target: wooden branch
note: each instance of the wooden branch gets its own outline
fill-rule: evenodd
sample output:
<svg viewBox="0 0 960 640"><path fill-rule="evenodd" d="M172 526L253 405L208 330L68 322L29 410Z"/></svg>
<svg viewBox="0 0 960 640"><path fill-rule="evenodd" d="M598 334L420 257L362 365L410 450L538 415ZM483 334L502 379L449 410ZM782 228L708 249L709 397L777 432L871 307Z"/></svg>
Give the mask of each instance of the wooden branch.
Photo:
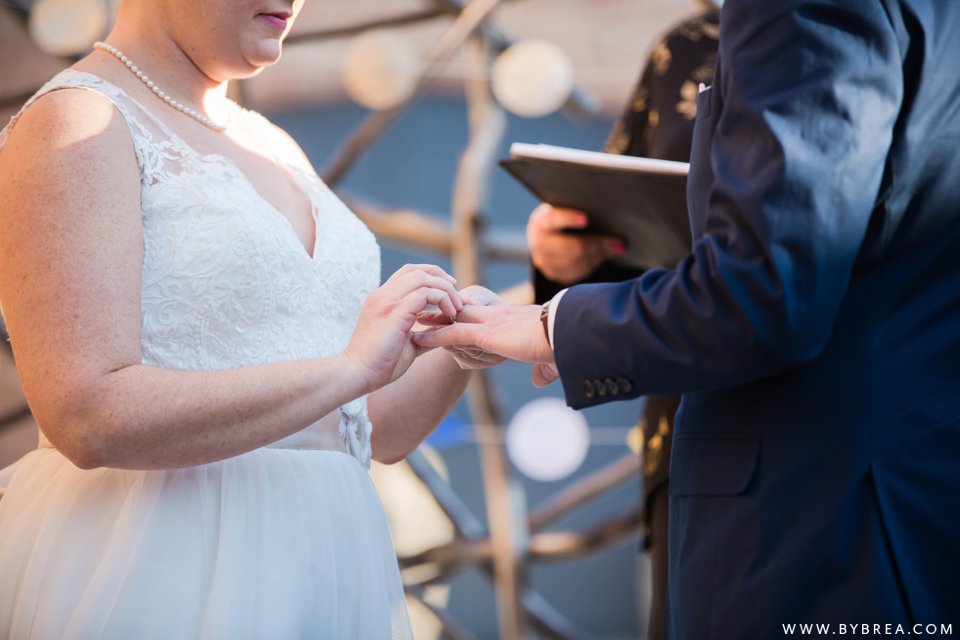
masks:
<svg viewBox="0 0 960 640"><path fill-rule="evenodd" d="M529 613L534 627L549 638L560 640L593 640L597 637L588 633L574 625L569 619L556 609L544 598L539 593L529 590L523 596L523 605Z"/></svg>
<svg viewBox="0 0 960 640"><path fill-rule="evenodd" d="M407 461L414 473L430 492L437 503L457 530L458 535L470 539L480 538L486 535L486 529L460 498L445 479L440 475L418 448L407 457Z"/></svg>
<svg viewBox="0 0 960 640"><path fill-rule="evenodd" d="M613 463L604 467L561 491L536 508L529 516L529 526L532 531L537 531L592 498L629 479L637 479L641 466L640 457L633 452L629 452Z"/></svg>
<svg viewBox="0 0 960 640"><path fill-rule="evenodd" d="M587 120L596 118L600 113L600 106L595 99L585 93L575 86L570 96L561 109L569 117L576 120ZM504 34L498 29L486 22L483 26L485 36L497 54L514 44L514 40ZM461 0L433 0L439 8L452 12L459 12L464 4Z"/></svg>
<svg viewBox="0 0 960 640"><path fill-rule="evenodd" d="M340 194L341 198L356 215L364 222L379 239L405 245L415 250L447 256L453 252L453 232L450 224L440 215L409 209L386 209L351 196ZM479 254L483 260L510 260L524 262L529 260L529 252L523 230L516 228L494 228L478 232Z"/></svg>
<svg viewBox="0 0 960 640"><path fill-rule="evenodd" d="M400 209L388 210L355 200L344 198L351 210L380 238L407 245L415 249L440 254L449 255L452 249L452 235L449 223L437 217L409 209Z"/></svg>
<svg viewBox="0 0 960 640"><path fill-rule="evenodd" d="M363 23L330 29L291 34L283 41L287 45L297 45L316 41L349 37L371 30L405 26L450 15L451 11L447 9L435 8L437 9L412 12L373 20Z"/></svg>
<svg viewBox="0 0 960 640"><path fill-rule="evenodd" d="M643 504L639 502L634 508L622 515L605 520L593 528L583 532L552 532L538 533L531 538L529 557L533 561L561 561L582 555L619 542L624 538L637 532L642 522Z"/></svg>
<svg viewBox="0 0 960 640"><path fill-rule="evenodd" d="M404 577L404 585L433 584L449 580L452 576L469 567L490 567L492 572L492 547L489 537L477 540L458 539L411 556L398 557L398 561Z"/></svg>
<svg viewBox="0 0 960 640"><path fill-rule="evenodd" d="M521 603L528 616L532 626L547 637L559 640L590 640L596 637L584 631L576 626L535 591L528 589L522 594ZM475 564L492 582L494 578L493 564L489 560L490 546L488 541L452 543L442 553L450 560L469 557L475 561L469 564ZM465 564L452 562L445 565L442 572L432 579L417 583L405 583L405 591L414 594L421 593L424 586L449 579L456 572L464 568ZM401 565L405 566L412 558L401 559Z"/></svg>
<svg viewBox="0 0 960 640"><path fill-rule="evenodd" d="M499 228L488 228L481 231L479 251L483 260L505 260L523 262L529 261L530 254L524 231L518 228L505 229Z"/></svg>
<svg viewBox="0 0 960 640"><path fill-rule="evenodd" d="M498 435L502 420L498 410L501 405L494 400L488 371L478 371L468 389L468 400L478 436L492 556L492 569L500 637L512 640L528 637L528 623L521 602L525 579L527 540L524 491L507 463L505 447ZM505 114L493 98L486 71L489 64L490 50L486 39L476 34L470 38L467 49L469 70L466 91L470 131L470 139L461 157L455 182L452 209L453 249L452 258L455 274L461 287L481 281L482 257L478 251L478 228L490 176L506 127ZM471 0L464 8L461 17L469 13L484 16L498 3L494 0Z"/></svg>
<svg viewBox="0 0 960 640"><path fill-rule="evenodd" d="M619 542L628 536L638 532L642 521L643 505L639 503L627 511L605 519L583 532L577 531L541 532L531 536L529 542L529 552L526 557L528 562L554 562L567 560L596 551ZM430 584L445 580L467 567L473 566L492 569L494 548L489 538L471 540L461 539L440 545L411 556L400 557L399 562L404 571L430 568L420 580L412 580L409 584Z"/></svg>
<svg viewBox="0 0 960 640"><path fill-rule="evenodd" d="M472 0L459 14L428 55L426 68L409 97L396 107L371 114L335 153L333 158L323 173L323 179L331 188L338 183L361 155L399 115L401 115L431 81L433 69L440 63L449 59L502 0Z"/></svg>
<svg viewBox="0 0 960 640"><path fill-rule="evenodd" d="M456 622L452 617L443 610L436 607L427 602L425 598L423 587L411 587L405 589L405 593L416 600L431 612L441 624L441 630L444 637L450 640L474 640L477 638L470 633Z"/></svg>

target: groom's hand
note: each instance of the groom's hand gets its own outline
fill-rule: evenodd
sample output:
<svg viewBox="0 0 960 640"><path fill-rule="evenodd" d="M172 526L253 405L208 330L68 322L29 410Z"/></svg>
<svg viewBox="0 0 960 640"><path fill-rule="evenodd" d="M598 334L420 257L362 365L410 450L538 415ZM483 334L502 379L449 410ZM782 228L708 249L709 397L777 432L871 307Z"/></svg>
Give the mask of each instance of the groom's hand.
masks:
<svg viewBox="0 0 960 640"><path fill-rule="evenodd" d="M486 351L477 346L469 345L449 345L442 348L451 355L462 369L484 369L503 362L506 358L495 353ZM473 285L458 291L463 305L487 306L498 305L504 305L508 303L489 289L478 285ZM456 321L456 316L448 317L438 310L423 311L418 317L418 324L422 326L444 326L452 324Z"/></svg>
<svg viewBox="0 0 960 640"><path fill-rule="evenodd" d="M536 305L517 305L502 303L489 305L466 304L456 317L456 322L443 326L437 326L414 334L414 341L422 347L473 347L485 354L493 354L520 361L536 363L532 377L535 385L542 386L551 382L557 377L552 350L550 346L541 321L542 306Z"/></svg>

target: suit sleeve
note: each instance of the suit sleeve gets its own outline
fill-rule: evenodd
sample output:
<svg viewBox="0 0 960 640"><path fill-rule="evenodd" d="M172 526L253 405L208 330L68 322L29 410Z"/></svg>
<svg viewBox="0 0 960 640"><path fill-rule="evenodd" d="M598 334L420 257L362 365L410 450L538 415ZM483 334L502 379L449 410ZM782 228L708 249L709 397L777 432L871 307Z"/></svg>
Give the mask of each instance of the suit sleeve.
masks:
<svg viewBox="0 0 960 640"><path fill-rule="evenodd" d="M902 98L903 81L897 39L881 3L874 0L769 2L762 0L729 0L721 20L720 54L709 115L702 115L697 128L708 127L709 143L693 151L689 196L695 246L674 270L656 269L625 283L575 286L569 290L556 311L555 354L568 403L577 408L648 393L665 394L724 388L768 376L816 357L827 343L876 203ZM603 382L620 390L615 398L600 392ZM698 166L707 178L693 181Z"/></svg>

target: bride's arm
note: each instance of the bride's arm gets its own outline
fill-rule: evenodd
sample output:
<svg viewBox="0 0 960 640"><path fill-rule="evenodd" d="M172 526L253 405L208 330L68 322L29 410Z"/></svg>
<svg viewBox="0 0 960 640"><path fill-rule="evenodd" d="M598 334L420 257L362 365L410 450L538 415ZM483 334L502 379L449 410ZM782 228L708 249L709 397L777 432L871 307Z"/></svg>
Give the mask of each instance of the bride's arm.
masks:
<svg viewBox="0 0 960 640"><path fill-rule="evenodd" d="M468 384L472 370L488 368L504 361L503 357L467 346L433 350L420 357L403 377L371 394L368 401L368 412L374 426L372 440L373 457L381 462L392 463L402 459L417 447L452 409ZM506 304L504 300L488 289L474 285L460 291L462 304L482 306ZM449 323L437 313L429 313L420 320L429 325Z"/></svg>
<svg viewBox="0 0 960 640"><path fill-rule="evenodd" d="M453 408L469 382L471 371L462 369L448 352L442 349L435 349L417 359L403 377L371 394L368 399L368 413L373 426L371 447L374 459L382 463L391 464L402 460L424 440Z"/></svg>
<svg viewBox="0 0 960 640"><path fill-rule="evenodd" d="M439 270L409 269L395 276L368 299L357 331L345 353L333 358L293 361L227 371L186 372L141 365L140 281L143 246L140 212L140 184L129 131L119 114L105 99L84 91L57 91L37 101L22 117L0 153L0 294L24 389L40 426L53 445L81 467L168 468L205 463L249 451L297 431L350 400L390 382L412 361L417 348L406 338L417 313L427 302L436 304L452 315L456 292Z"/></svg>

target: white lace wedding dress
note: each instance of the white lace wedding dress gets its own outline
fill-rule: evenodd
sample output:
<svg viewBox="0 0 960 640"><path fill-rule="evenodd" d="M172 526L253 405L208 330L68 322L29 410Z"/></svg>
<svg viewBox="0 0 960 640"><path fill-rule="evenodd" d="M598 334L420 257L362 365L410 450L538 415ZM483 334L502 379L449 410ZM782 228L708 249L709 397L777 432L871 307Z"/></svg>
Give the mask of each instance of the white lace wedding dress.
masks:
<svg viewBox="0 0 960 640"><path fill-rule="evenodd" d="M368 475L371 427L362 397L305 429L272 445L220 462L170 471L79 470L45 441L19 463L0 506L0 638L47 640L110 638L126 640L411 638L397 564L383 511ZM365 296L379 283L379 249L371 233L318 178L292 145L259 115L236 107L234 117L258 132L311 198L317 231L311 258L287 220L264 199L231 161L221 156L199 154L167 128L146 106L95 75L69 70L57 75L37 95L69 86L92 90L110 100L129 125L140 170L144 243L142 274L142 363L179 370L218 370L299 358L334 356L346 346Z"/></svg>

